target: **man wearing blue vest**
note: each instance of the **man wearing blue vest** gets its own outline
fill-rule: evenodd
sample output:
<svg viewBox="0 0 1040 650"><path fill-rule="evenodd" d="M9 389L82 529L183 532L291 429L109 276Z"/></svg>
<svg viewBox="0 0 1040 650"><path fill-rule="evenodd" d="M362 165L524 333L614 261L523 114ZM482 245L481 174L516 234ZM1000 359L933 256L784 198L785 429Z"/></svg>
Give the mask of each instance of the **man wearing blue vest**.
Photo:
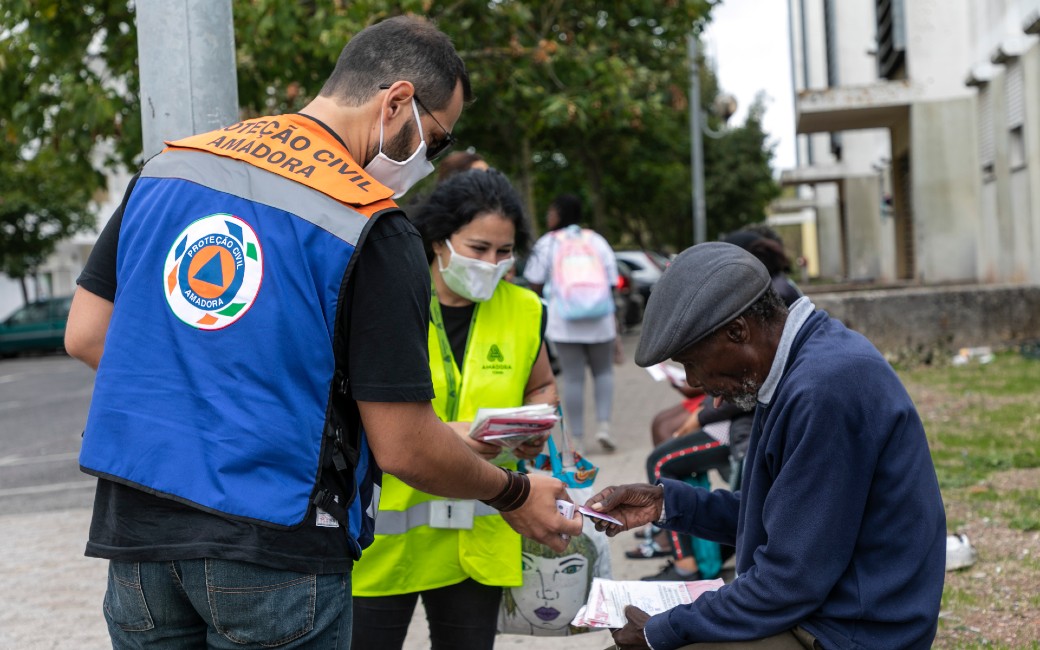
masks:
<svg viewBox="0 0 1040 650"><path fill-rule="evenodd" d="M348 648L351 636L350 568L371 540L381 469L433 495L480 499L498 510L516 530L562 551L566 535L581 534L580 520L560 517L554 503L567 494L559 481L507 472L480 459L433 412L427 345L429 273L420 237L393 201L433 169L431 161L452 145L451 131L471 93L464 65L446 36L424 20L400 17L365 28L347 44L320 95L299 113L258 118L175 142L145 164L101 235L79 281L66 333L67 351L98 370L80 457L82 470L99 478L86 555L111 560L104 610L114 648Z"/></svg>

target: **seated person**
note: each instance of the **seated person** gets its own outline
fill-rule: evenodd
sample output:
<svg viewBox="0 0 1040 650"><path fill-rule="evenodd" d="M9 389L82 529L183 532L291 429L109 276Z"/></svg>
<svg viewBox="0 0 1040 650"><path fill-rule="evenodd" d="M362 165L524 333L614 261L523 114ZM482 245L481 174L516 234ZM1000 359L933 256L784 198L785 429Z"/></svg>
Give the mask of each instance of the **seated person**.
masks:
<svg viewBox="0 0 1040 650"><path fill-rule="evenodd" d="M724 478L730 478L730 471L742 462L752 424L753 412L724 401L717 404L710 394L702 400L700 409L688 415L669 440L657 446L648 457L646 467L649 482L654 483L663 478L683 481L706 487L710 484L707 475L708 470L717 469ZM632 551L627 551L625 556L634 559L667 556L675 557L658 574L645 577L644 580L692 580L717 578L721 568L723 552L718 544L673 531L663 533L669 538L664 544L658 538L651 538ZM728 556L733 549L728 548L725 552Z"/></svg>
<svg viewBox="0 0 1040 650"><path fill-rule="evenodd" d="M801 298L788 310L772 287L768 270L751 253L731 244L713 242L696 245L677 256L654 288L647 311L635 362L644 368L669 358L683 364L689 385L755 411L740 491L710 491L663 478L657 485L610 486L591 498L587 505L621 520L619 525L596 519L596 527L612 535L656 520L660 526L735 546L738 579L689 603L652 617L635 607L626 607L627 625L612 632L617 647L669 650L707 642L713 647L929 649L935 636L944 580L946 539L945 512L923 426L913 403L893 369L869 341Z"/></svg>

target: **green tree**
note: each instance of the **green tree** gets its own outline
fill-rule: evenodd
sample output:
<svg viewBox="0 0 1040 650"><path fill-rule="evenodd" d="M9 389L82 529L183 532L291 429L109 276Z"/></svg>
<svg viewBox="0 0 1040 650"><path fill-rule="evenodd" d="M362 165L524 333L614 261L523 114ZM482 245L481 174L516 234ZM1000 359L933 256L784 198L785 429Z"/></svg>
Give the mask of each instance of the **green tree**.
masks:
<svg viewBox="0 0 1040 650"><path fill-rule="evenodd" d="M27 296L24 278L32 276L62 238L95 225L90 201L106 187L105 171L116 163L133 164L140 151L140 120L136 89L136 40L131 9L126 1L70 3L57 0L5 0L0 6L0 137L3 141L0 166L0 270L22 281L23 296Z"/></svg>
<svg viewBox="0 0 1040 650"><path fill-rule="evenodd" d="M705 157L705 199L709 228L709 239L746 225L763 221L767 204L780 195L780 189L772 175L770 164L775 149L761 126L765 108L765 97L760 93L749 109L743 125L724 131L722 137L715 139L707 138L704 149Z"/></svg>
<svg viewBox="0 0 1040 650"><path fill-rule="evenodd" d="M691 242L686 34L705 23L716 0L635 0L607 5L596 0L356 0L233 0L240 104L244 116L297 110L319 91L343 44L361 28L395 14L411 13L430 17L452 38L470 70L476 97L456 129L463 146L472 146L511 177L523 191L534 217L540 217L551 198L560 191L577 191L586 198L592 224L615 242L645 246L682 248ZM0 117L5 140L24 156L48 146L60 147L49 168L93 192L103 186L102 171L111 164L139 165L140 128L133 5L125 0L86 0L65 12L61 0L7 0L0 11L6 29L0 31ZM756 152L752 135L762 133L759 116L719 140L705 139L710 237L722 230L720 214L759 220L769 192L759 187L771 155L762 136ZM706 66L702 66L702 106L711 105L718 85ZM0 173L17 167L5 157L0 163ZM737 161L743 151L754 159Z"/></svg>
<svg viewBox="0 0 1040 650"><path fill-rule="evenodd" d="M55 154L49 150L43 150L28 160L17 158L2 165L4 172L0 174L0 272L20 281L24 300L28 302L29 296L26 280L32 277L53 251L59 241L80 230L91 227L94 223L94 215L87 208L90 195L83 187L74 183L70 184L70 179L52 173Z"/></svg>

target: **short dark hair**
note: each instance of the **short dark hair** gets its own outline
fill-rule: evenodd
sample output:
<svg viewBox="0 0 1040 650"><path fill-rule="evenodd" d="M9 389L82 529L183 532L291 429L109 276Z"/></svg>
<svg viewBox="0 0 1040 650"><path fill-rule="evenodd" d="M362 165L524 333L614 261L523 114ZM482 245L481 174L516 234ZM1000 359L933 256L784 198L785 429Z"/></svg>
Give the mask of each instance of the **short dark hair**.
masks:
<svg viewBox="0 0 1040 650"><path fill-rule="evenodd" d="M412 16L396 16L365 28L351 38L341 51L334 69L319 94L350 106L360 106L379 91L379 86L401 80L411 81L424 105L431 110L442 110L448 105L458 83L462 84L464 101L472 100L470 82L465 66L448 37L427 20Z"/></svg>
<svg viewBox="0 0 1040 650"><path fill-rule="evenodd" d="M761 297L749 306L741 315L744 316L757 319L760 323L767 326L778 322L781 317L787 315L788 311L787 307L782 299L771 285Z"/></svg>
<svg viewBox="0 0 1040 650"><path fill-rule="evenodd" d="M752 223L744 226L741 230L753 233L781 244L782 245L783 241L777 231L764 223Z"/></svg>
<svg viewBox="0 0 1040 650"><path fill-rule="evenodd" d="M786 254L781 243L767 237L763 236L757 239L745 248L762 262L766 267L771 277L791 270L789 259Z"/></svg>
<svg viewBox="0 0 1040 650"><path fill-rule="evenodd" d="M446 240L478 216L487 213L499 214L513 222L515 229L514 251L517 256L525 254L529 249L531 238L530 228L520 196L504 174L494 169L488 170L470 170L456 174L437 186L428 198L412 212L410 219L422 236L428 262L432 263L433 257L432 243Z"/></svg>
<svg viewBox="0 0 1040 650"><path fill-rule="evenodd" d="M582 201L576 194L565 193L557 196L550 205L555 209L559 220L558 228L563 228L573 225L581 224L582 216Z"/></svg>

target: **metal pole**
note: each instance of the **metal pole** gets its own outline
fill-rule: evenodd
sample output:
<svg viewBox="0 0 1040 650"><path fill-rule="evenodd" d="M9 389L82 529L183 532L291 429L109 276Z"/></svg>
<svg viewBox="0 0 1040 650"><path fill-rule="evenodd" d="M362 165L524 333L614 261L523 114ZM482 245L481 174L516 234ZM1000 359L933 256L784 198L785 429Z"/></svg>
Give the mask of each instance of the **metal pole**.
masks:
<svg viewBox="0 0 1040 650"><path fill-rule="evenodd" d="M693 240L695 244L702 243L706 240L706 211L704 191L703 146L701 120L698 44L697 37L692 33L687 36L690 76L690 99L691 165L693 200Z"/></svg>
<svg viewBox="0 0 1040 650"><path fill-rule="evenodd" d="M141 96L143 153L146 160L163 149L163 141L184 137L234 123L238 118L237 78L231 0L136 0L136 10Z"/></svg>

